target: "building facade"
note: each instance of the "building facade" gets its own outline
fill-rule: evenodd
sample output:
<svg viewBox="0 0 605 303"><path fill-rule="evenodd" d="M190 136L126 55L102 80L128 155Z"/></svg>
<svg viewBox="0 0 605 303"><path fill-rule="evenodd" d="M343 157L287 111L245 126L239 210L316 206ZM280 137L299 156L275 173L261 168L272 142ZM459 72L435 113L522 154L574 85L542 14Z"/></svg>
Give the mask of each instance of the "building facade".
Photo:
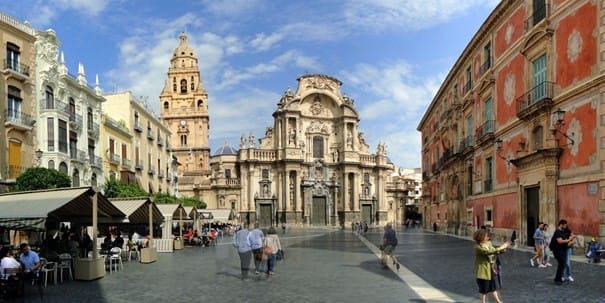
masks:
<svg viewBox="0 0 605 303"><path fill-rule="evenodd" d="M104 108L105 115L109 117L119 125L125 127L128 133L132 134L131 145L127 146L127 139L124 132L119 136L114 133L115 137L108 133L104 158L109 162L108 167L115 170L116 176L119 169L121 180L127 183L137 182L142 188L152 194L160 192L174 195L178 194L177 183L178 179L175 177L176 161L173 161L170 145L168 143L170 139L170 129L156 117L154 113L129 92L105 94L106 102ZM123 162L124 156L130 161ZM130 162L130 168L124 164Z"/></svg>
<svg viewBox="0 0 605 303"><path fill-rule="evenodd" d="M60 43L54 30L37 31L35 44L36 54L36 67L35 96L37 111L36 135L39 154L40 166L58 170L67 174L72 178L72 186L102 186L104 178L101 161L100 134L100 127L99 123L102 112L102 104L105 100L102 95L97 76L94 88L88 85L83 64L79 64L77 77L69 74L62 52L59 59L59 49Z"/></svg>
<svg viewBox="0 0 605 303"><path fill-rule="evenodd" d="M538 222L543 221L555 228L559 219L568 219L573 232L584 237L598 236L605 241L605 208L603 175L605 126L603 116L605 107L603 70L605 66L601 37L605 8L601 2L589 1L531 0L501 1L464 50L438 91L418 126L422 134L424 222L425 226L436 224L441 231L468 235L479 226L489 226L500 238L509 237L515 230L520 243L533 244L532 236Z"/></svg>
<svg viewBox="0 0 605 303"><path fill-rule="evenodd" d="M209 133L208 95L201 80L198 64L198 60L193 49L187 44L187 37L183 32L180 37L180 42L173 52L164 88L160 96L161 119L166 125L172 134L170 141L171 149L178 162L181 164L178 169L179 179L179 191L182 196L199 197L206 191L210 189L210 158Z"/></svg>
<svg viewBox="0 0 605 303"><path fill-rule="evenodd" d="M2 73L0 89L0 95L3 99L0 103L0 110L3 119L0 128L3 137L0 141L0 185L0 192L6 186L14 183L16 178L27 168L37 165L35 154L36 149L35 134L36 97L34 84L35 78L35 51L34 47L35 37L35 31L32 27L5 14L0 13L0 41L3 47L2 56Z"/></svg>
<svg viewBox="0 0 605 303"><path fill-rule="evenodd" d="M136 177L135 168L133 162L133 135L124 120L117 121L106 114L101 115L101 145L103 152L103 170L108 179L117 179L126 184L136 183Z"/></svg>

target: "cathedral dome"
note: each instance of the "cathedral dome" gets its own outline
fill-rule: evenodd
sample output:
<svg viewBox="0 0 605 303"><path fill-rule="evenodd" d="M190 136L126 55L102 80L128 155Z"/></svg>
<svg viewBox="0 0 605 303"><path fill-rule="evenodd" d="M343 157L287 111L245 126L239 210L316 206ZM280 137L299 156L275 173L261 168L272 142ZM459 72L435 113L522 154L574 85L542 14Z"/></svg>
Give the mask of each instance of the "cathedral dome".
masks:
<svg viewBox="0 0 605 303"><path fill-rule="evenodd" d="M173 52L173 59L179 57L196 57L196 56L192 47L190 47L187 43L187 36L185 33L181 33L179 37L180 39L180 43L177 47Z"/></svg>
<svg viewBox="0 0 605 303"><path fill-rule="evenodd" d="M236 155L238 154L238 150L232 147L227 143L229 142L225 142L225 144L219 148L218 148L214 154L214 156L221 155Z"/></svg>

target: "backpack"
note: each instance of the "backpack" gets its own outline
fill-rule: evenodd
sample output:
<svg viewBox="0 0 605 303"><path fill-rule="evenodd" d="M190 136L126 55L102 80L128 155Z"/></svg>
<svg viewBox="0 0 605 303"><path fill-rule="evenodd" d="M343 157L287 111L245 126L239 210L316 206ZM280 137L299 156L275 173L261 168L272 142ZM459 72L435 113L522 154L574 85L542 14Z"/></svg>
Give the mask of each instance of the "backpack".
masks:
<svg viewBox="0 0 605 303"><path fill-rule="evenodd" d="M550 243L549 244L549 249L554 252L557 248L558 247L558 243L555 237L553 236L551 239Z"/></svg>

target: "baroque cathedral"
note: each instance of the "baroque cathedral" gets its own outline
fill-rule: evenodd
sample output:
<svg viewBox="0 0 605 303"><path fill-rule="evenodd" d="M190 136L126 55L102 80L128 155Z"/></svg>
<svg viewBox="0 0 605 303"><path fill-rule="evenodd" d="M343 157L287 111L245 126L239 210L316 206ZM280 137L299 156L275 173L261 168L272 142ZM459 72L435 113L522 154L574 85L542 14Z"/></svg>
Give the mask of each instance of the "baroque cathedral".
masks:
<svg viewBox="0 0 605 303"><path fill-rule="evenodd" d="M209 145L209 128L208 95L201 81L197 56L187 42L187 37L183 32L178 46L173 52L165 86L160 96L161 118L173 132L170 141L171 148L180 165L178 179L180 196L192 196L202 199L210 209L230 209L234 222L253 222L262 226L277 225L284 222L290 225L316 225L347 226L356 221L365 221L371 224L383 224L387 222L400 222L404 221L408 191L414 191L413 183L399 175L387 155L386 145L380 142L375 152L371 152L362 132L358 128L360 117L354 106L354 100L341 92L342 82L332 77L320 74L309 74L299 77L297 87L294 91L288 87L276 106L273 125L267 127L263 137L256 139L253 133L242 135L238 149L225 144L212 154Z"/></svg>

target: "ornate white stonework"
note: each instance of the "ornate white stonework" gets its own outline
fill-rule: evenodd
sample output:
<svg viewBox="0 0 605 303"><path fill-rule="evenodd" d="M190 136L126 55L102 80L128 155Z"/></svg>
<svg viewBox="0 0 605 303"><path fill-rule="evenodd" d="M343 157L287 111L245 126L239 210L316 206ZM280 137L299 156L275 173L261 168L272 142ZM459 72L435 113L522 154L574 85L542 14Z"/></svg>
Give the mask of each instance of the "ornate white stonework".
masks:
<svg viewBox="0 0 605 303"><path fill-rule="evenodd" d="M509 24L506 29L505 33L505 37L504 38L507 45L511 43L512 36L514 32L514 28L512 24Z"/></svg>
<svg viewBox="0 0 605 303"><path fill-rule="evenodd" d="M504 89L504 100L507 105L509 105L513 102L515 95L515 78L513 73L508 73L505 78Z"/></svg>
<svg viewBox="0 0 605 303"><path fill-rule="evenodd" d="M575 29L574 29L568 38L567 47L567 56L570 62L573 63L578 59L580 53L581 53L583 46L583 40L580 33Z"/></svg>

